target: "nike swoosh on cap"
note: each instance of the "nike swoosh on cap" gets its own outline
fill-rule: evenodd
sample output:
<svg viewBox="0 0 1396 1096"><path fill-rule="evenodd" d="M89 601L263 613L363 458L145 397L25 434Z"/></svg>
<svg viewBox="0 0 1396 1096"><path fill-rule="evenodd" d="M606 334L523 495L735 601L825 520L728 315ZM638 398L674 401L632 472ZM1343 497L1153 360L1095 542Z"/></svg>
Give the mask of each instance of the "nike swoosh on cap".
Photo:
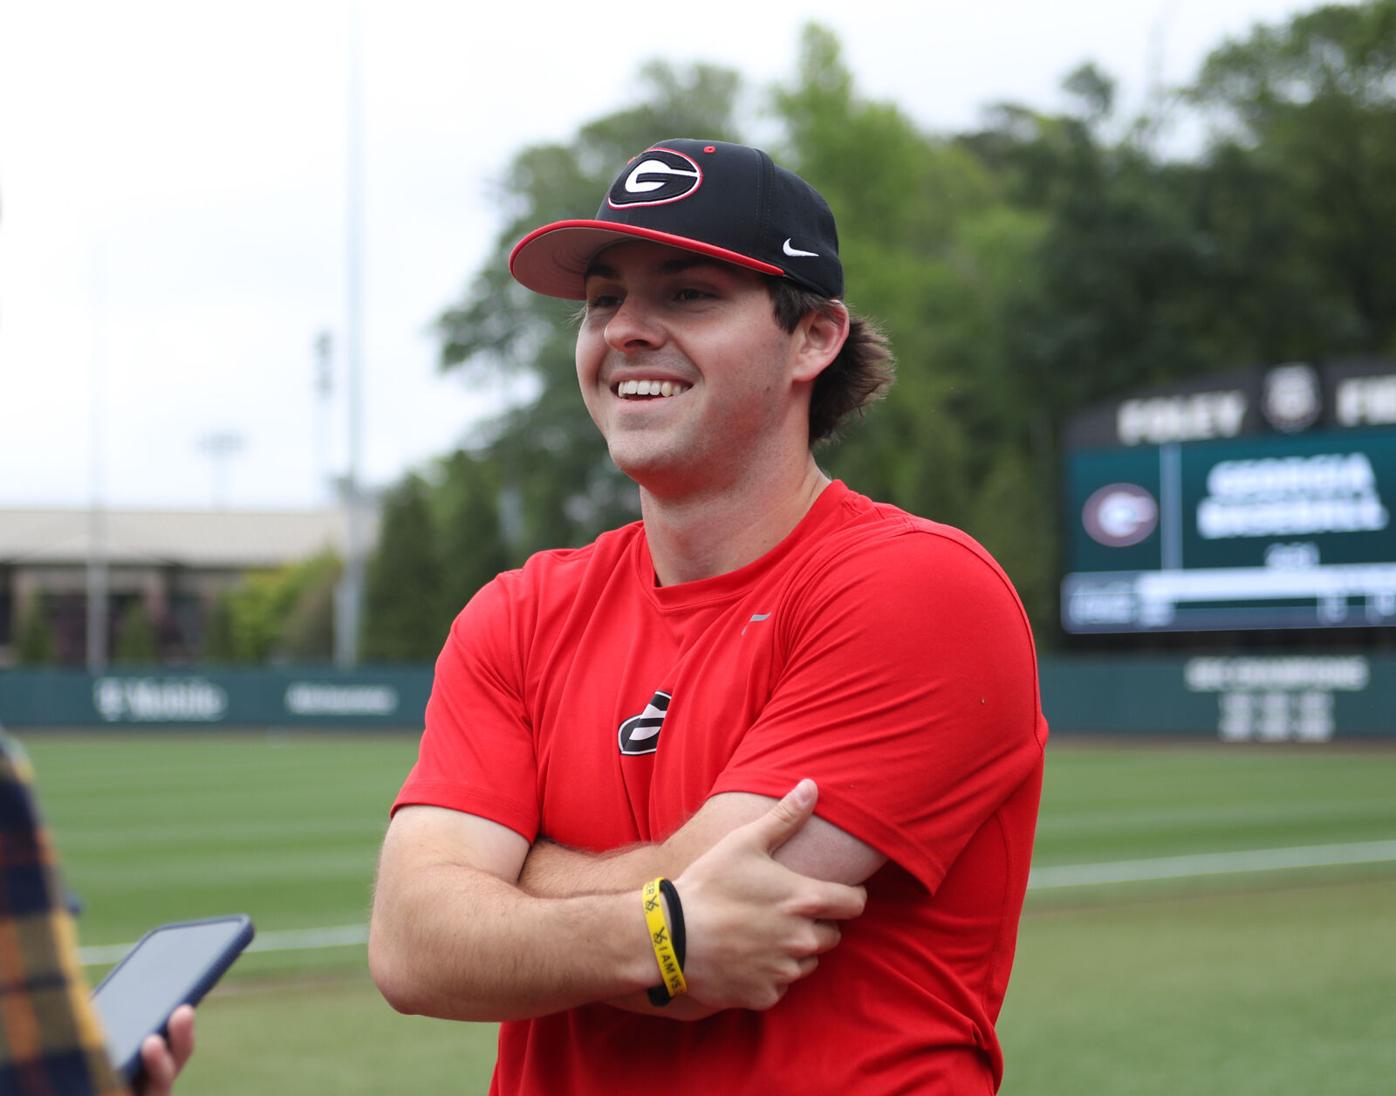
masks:
<svg viewBox="0 0 1396 1096"><path fill-rule="evenodd" d="M783 244L783 251L787 256L798 257L818 257L818 253L804 250L797 249L793 247L791 238L787 238Z"/></svg>

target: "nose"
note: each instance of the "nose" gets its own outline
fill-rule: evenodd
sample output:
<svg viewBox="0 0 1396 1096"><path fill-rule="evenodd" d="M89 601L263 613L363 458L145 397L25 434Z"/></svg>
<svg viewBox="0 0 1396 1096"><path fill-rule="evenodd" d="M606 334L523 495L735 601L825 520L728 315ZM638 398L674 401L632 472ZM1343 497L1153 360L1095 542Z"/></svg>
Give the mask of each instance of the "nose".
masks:
<svg viewBox="0 0 1396 1096"><path fill-rule="evenodd" d="M626 297L607 322L604 333L607 344L614 350L625 352L652 349L663 344L666 336L662 325L651 307L636 294L632 293Z"/></svg>

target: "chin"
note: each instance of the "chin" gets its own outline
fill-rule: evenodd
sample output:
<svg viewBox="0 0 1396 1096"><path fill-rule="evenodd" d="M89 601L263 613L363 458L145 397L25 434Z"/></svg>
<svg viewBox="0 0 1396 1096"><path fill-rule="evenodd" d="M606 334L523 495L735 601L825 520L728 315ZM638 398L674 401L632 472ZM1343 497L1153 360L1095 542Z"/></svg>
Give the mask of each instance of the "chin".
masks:
<svg viewBox="0 0 1396 1096"><path fill-rule="evenodd" d="M619 451L612 449L610 453L612 461L622 473L643 486L647 479L658 477L662 478L672 472L672 460L668 454L630 451Z"/></svg>
<svg viewBox="0 0 1396 1096"><path fill-rule="evenodd" d="M643 489L656 494L667 493L679 487L689 479L689 462L678 459L672 449L652 450L639 446L617 446L610 449L611 460L621 472Z"/></svg>

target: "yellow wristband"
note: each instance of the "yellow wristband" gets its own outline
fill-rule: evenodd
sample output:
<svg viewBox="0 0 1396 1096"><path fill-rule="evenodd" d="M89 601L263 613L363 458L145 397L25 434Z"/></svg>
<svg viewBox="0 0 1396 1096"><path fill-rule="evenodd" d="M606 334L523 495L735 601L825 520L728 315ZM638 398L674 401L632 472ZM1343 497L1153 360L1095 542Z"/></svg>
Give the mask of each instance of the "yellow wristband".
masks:
<svg viewBox="0 0 1396 1096"><path fill-rule="evenodd" d="M664 986L670 998L676 997L686 992L687 986L674 949L660 891L660 878L645 884L642 893L644 912L652 946L659 968Z"/></svg>

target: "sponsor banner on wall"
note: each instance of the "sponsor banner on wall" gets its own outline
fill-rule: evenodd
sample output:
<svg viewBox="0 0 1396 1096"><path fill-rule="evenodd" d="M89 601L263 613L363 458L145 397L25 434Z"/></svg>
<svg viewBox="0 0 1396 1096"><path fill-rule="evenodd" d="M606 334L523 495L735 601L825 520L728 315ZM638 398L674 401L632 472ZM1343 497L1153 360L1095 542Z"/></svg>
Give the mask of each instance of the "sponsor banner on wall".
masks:
<svg viewBox="0 0 1396 1096"><path fill-rule="evenodd" d="M201 677L119 676L97 677L92 686L92 704L101 720L108 723L208 723L221 721L228 712L229 694L225 687Z"/></svg>
<svg viewBox="0 0 1396 1096"><path fill-rule="evenodd" d="M79 670L0 670L0 725L15 727L250 727L261 726L392 727L420 729L432 679L431 667L351 671L294 668L182 671L127 669L96 675Z"/></svg>

